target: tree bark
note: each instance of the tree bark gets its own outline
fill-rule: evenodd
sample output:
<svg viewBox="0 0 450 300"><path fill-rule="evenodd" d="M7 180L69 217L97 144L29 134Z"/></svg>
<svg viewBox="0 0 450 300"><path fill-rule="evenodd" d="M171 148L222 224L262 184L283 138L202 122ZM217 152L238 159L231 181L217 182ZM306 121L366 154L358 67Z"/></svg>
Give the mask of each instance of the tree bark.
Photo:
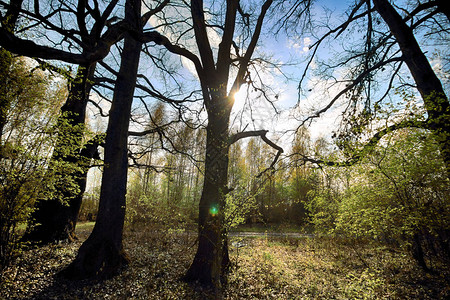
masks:
<svg viewBox="0 0 450 300"><path fill-rule="evenodd" d="M0 159L3 158L2 143L3 134L3 130L7 120L7 114L10 107L10 101L8 98L8 87L6 83L8 77L12 62L12 56L6 49L0 48L0 80L2 83L0 86L0 148Z"/></svg>
<svg viewBox="0 0 450 300"><path fill-rule="evenodd" d="M127 145L128 130L134 91L135 90L140 53L142 44L126 33L120 68L114 91L113 101L110 113L105 146L104 170L102 180L99 209L96 223L92 233L80 248L77 257L63 273L67 277L76 279L93 278L108 278L116 274L122 267L128 263L128 258L123 249L122 238L125 214L126 200L127 168L128 168ZM137 28L141 28L139 15L141 5L140 0L128 0L126 6L125 18Z"/></svg>
<svg viewBox="0 0 450 300"><path fill-rule="evenodd" d="M228 163L229 141L228 125L231 108L224 105L228 103L228 98L212 101L218 104L209 106L208 115L205 167L204 185L199 205L199 240L197 252L193 261L185 276L186 281L198 281L207 286L214 287L218 292L222 288L223 274L229 263L226 232L224 230L224 218L225 196L229 191L227 186L228 174Z"/></svg>
<svg viewBox="0 0 450 300"><path fill-rule="evenodd" d="M375 9L381 16L388 26L391 32L395 38L402 52L402 56L414 79L418 90L422 97L428 114L428 127L434 132L436 139L440 145L442 156L446 166L448 176L450 176L450 111L449 100L444 90L440 81L436 75L417 41L411 28L404 22L402 18L390 3L386 0L373 0Z"/></svg>
<svg viewBox="0 0 450 300"><path fill-rule="evenodd" d="M93 148L89 151L83 150L82 141L84 133L85 118L86 108L92 84L96 63L86 66L79 66L76 77L72 84L67 100L61 109L58 121L58 136L50 164L50 169L55 168L56 172L56 176L71 176L74 184L75 189L67 189L62 182L56 186L57 190L61 191L61 199L57 198L51 199L43 199L37 203L36 209L32 215L32 222L23 240L44 244L61 241L73 241L76 237L74 232L77 220L73 217L78 215L79 208L81 205L81 201L86 185L86 180L89 163L93 157ZM60 165L66 165L69 169L68 173L60 173L68 170L58 170ZM63 204L61 200L68 202ZM92 148L93 144L88 147Z"/></svg>
<svg viewBox="0 0 450 300"><path fill-rule="evenodd" d="M10 52L3 48L0 48L0 82L2 83L0 86L0 159L3 159L2 140L4 127L6 123L7 119L7 113L10 107L10 101L8 98L7 87L6 83L13 60ZM5 15L1 20L1 26L2 30L9 32L14 32L15 30L20 8L22 5L23 0L12 0L8 9Z"/></svg>

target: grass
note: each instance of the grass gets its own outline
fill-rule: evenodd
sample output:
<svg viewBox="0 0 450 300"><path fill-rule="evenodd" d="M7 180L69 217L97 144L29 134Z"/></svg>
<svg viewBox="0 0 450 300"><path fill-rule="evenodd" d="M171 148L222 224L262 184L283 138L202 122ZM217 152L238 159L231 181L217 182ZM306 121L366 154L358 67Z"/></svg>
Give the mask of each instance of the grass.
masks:
<svg viewBox="0 0 450 300"><path fill-rule="evenodd" d="M240 247L230 247L230 255L232 266L224 292L224 299L444 299L450 296L449 271L443 268L433 274L425 273L401 250L392 251L380 245L363 242L314 237L306 239L272 238L232 238L230 245L239 239ZM189 235L180 230L175 230L160 228L153 230L152 226L128 229L124 238L125 248L131 259L131 265L117 276L102 282L83 281L71 282L58 279L53 276L74 258L82 240L86 239L94 223L85 223L77 225L77 231L80 241L67 245L52 245L26 251L1 277L0 299L204 299L215 298L210 292L197 285L189 285L179 280L187 269L192 260L196 250L195 235Z"/></svg>
<svg viewBox="0 0 450 300"><path fill-rule="evenodd" d="M416 266L404 253L388 251L384 248L364 243L357 243L327 238L291 240L252 239L248 247L241 248L240 253L232 255L238 264L230 278L230 286L229 295L231 299L238 299L252 297L256 299L444 299L450 295L448 272L441 275L433 275L425 273Z"/></svg>
<svg viewBox="0 0 450 300"><path fill-rule="evenodd" d="M93 228L95 224L95 222L79 222L81 223L77 223L76 228L77 231L91 231Z"/></svg>
<svg viewBox="0 0 450 300"><path fill-rule="evenodd" d="M249 225L245 224L235 227L230 231L237 232L256 232L261 233L266 232L270 232L293 233L308 233L311 231L307 228L304 228L294 224L264 224L260 223L262 224L257 224Z"/></svg>

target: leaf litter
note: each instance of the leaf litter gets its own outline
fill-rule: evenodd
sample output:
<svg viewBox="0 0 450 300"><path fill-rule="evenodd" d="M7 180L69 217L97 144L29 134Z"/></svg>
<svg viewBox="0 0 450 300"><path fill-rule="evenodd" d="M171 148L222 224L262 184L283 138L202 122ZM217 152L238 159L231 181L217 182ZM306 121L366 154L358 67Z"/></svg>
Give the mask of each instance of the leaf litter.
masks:
<svg viewBox="0 0 450 300"><path fill-rule="evenodd" d="M249 238L231 238L231 245L239 245L239 247L230 247L231 270L223 292L223 299L410 299L414 298L427 299L445 299L450 296L449 270L441 269L434 273L425 273L401 251L391 251L365 243L353 245L330 238L285 239L287 238ZM77 231L79 240L69 244L54 244L24 251L11 267L3 272L0 284L0 299L214 299L216 295L211 291L196 284L189 284L180 280L192 261L196 248L196 232L158 228L144 227L128 229L124 236L124 247L131 260L131 264L116 276L108 280L100 281L83 280L79 281L70 281L54 276L74 259L81 244L88 236L92 227L81 226ZM360 253L355 254L355 246Z"/></svg>

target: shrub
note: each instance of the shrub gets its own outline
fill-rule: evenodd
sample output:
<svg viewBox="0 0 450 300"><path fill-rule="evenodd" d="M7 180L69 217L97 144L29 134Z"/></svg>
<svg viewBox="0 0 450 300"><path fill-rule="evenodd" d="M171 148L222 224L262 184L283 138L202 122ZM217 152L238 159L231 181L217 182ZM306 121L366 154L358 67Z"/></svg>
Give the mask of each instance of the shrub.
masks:
<svg viewBox="0 0 450 300"><path fill-rule="evenodd" d="M32 72L24 59L14 59L8 66L1 75L6 80L1 84L5 84L4 102L1 109L7 118L2 126L0 150L0 270L5 268L20 252L22 245L20 241L20 236L24 231L18 229L24 227L28 221L36 200L44 198L50 194L56 192L53 188L54 182L59 179L54 172L48 170L48 163L51 155L53 142L52 129L56 121L57 113L61 103L65 97L64 88L52 81L48 74L36 70Z"/></svg>

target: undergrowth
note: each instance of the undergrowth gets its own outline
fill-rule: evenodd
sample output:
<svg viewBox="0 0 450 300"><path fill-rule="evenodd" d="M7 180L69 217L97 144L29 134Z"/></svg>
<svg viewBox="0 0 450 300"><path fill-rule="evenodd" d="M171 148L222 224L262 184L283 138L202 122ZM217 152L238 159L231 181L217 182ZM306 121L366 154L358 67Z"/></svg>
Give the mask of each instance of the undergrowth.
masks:
<svg viewBox="0 0 450 300"><path fill-rule="evenodd" d="M326 237L292 238L246 238L230 238L230 255L232 266L224 292L224 299L447 299L450 295L449 271L436 265L435 273L424 273L405 252L385 248L377 244ZM0 299L203 299L214 298L208 291L195 284L189 285L180 280L191 262L196 250L196 233L181 229L155 228L149 227L129 228L124 238L125 248L131 259L130 266L113 279L100 282L86 281L71 282L53 276L73 260L81 243L88 235L92 225L77 228L80 241L67 245L52 245L25 251L15 264L1 275Z"/></svg>

